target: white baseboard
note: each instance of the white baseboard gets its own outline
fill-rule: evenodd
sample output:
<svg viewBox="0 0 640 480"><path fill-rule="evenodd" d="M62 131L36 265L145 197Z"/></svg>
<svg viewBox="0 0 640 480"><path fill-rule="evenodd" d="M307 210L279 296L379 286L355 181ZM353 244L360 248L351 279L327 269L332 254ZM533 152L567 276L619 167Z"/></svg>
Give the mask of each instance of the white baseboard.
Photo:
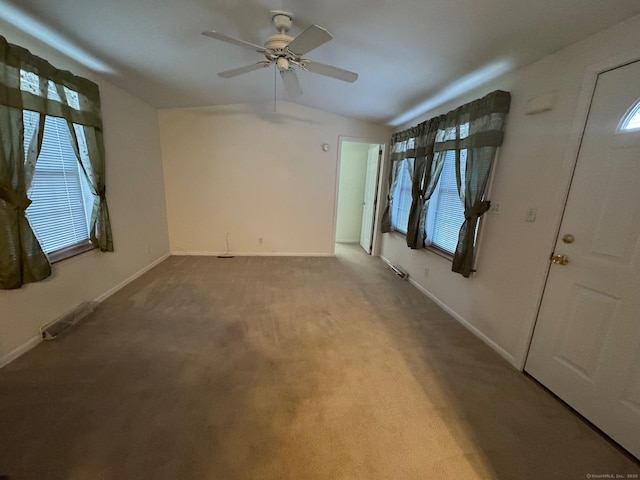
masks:
<svg viewBox="0 0 640 480"><path fill-rule="evenodd" d="M213 257L222 256L232 256L241 257L256 256L271 257L275 256L296 257L329 257L333 255L330 253L304 252L198 252L172 251L170 255L177 256L209 256Z"/></svg>
<svg viewBox="0 0 640 480"><path fill-rule="evenodd" d="M517 369L522 370L515 358L483 333L476 327L452 309L442 301L426 289L409 276L408 280L412 285L429 298L476 336L505 359L509 363ZM381 256L380 258L391 267L392 262Z"/></svg>
<svg viewBox="0 0 640 480"><path fill-rule="evenodd" d="M93 301L102 302L130 283L138 278L165 260L172 254L166 253L128 278L106 292L94 299Z"/></svg>
<svg viewBox="0 0 640 480"><path fill-rule="evenodd" d="M20 356L32 349L42 341L42 336L39 334L26 342L17 348L5 355L0 358L0 368L4 367Z"/></svg>

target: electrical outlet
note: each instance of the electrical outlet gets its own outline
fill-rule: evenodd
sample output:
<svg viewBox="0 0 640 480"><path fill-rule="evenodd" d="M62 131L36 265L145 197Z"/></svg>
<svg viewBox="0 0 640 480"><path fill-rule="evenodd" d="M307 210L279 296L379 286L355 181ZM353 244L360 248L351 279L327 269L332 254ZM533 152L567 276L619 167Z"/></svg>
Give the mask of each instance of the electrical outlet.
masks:
<svg viewBox="0 0 640 480"><path fill-rule="evenodd" d="M493 214L497 215L501 213L501 203L499 202L491 202L489 211Z"/></svg>
<svg viewBox="0 0 640 480"><path fill-rule="evenodd" d="M429 269L430 268L426 267L425 266L424 273L425 278L428 278L429 274Z"/></svg>

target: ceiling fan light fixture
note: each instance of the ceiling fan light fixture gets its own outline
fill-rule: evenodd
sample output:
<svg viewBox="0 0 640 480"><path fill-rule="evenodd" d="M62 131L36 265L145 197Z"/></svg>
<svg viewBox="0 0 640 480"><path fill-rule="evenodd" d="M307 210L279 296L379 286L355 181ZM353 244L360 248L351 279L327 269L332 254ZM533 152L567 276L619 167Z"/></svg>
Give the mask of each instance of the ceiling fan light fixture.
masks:
<svg viewBox="0 0 640 480"><path fill-rule="evenodd" d="M288 59L284 57L278 57L276 61L277 66L280 71L287 70L289 69L290 65L290 63Z"/></svg>

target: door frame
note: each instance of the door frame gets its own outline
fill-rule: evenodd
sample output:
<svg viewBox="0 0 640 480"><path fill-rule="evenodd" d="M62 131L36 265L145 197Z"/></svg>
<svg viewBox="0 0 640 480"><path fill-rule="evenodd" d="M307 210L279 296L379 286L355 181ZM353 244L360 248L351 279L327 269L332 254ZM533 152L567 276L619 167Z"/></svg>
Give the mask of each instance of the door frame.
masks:
<svg viewBox="0 0 640 480"><path fill-rule="evenodd" d="M555 222L554 234L549 243L549 257L554 250L561 232L561 228L578 160L596 86L599 75L635 62L640 61L640 54L636 52L627 52L593 64L586 68L569 136L568 146L562 164L561 177L566 178L563 188L558 190L554 205L562 205ZM547 265L538 292L536 303L535 317L528 331L526 352L519 363L518 368L524 372L526 363L529 355L535 329L540 313L548 280L551 270L551 262L547 260Z"/></svg>
<svg viewBox="0 0 640 480"><path fill-rule="evenodd" d="M373 222L373 239L372 243L371 256L379 256L381 247L381 235L380 228L382 217L381 201L386 192L383 192L384 183L383 179L386 174L386 159L387 144L378 140L368 138L344 136L340 135L338 138L338 147L335 178L334 207L332 242L332 248L331 255L335 257L335 241L337 221L339 186L339 181L342 158L342 148L343 142L349 142L380 145L382 152L379 160L377 190L375 201L376 205Z"/></svg>

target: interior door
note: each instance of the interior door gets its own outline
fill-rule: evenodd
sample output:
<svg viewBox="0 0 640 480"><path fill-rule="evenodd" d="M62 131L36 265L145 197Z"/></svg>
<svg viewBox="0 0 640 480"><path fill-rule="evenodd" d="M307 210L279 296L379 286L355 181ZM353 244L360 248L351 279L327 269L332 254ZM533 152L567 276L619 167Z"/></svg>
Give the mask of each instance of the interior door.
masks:
<svg viewBox="0 0 640 480"><path fill-rule="evenodd" d="M635 456L640 458L640 130L620 130L621 121L640 98L640 61L599 74L574 174L539 313L525 370L610 436Z"/></svg>
<svg viewBox="0 0 640 480"><path fill-rule="evenodd" d="M374 221L376 206L378 178L379 167L380 163L381 147L378 145L371 145L368 150L368 154L363 205L363 210L361 232L360 245L368 254L372 254L372 246L374 230Z"/></svg>

